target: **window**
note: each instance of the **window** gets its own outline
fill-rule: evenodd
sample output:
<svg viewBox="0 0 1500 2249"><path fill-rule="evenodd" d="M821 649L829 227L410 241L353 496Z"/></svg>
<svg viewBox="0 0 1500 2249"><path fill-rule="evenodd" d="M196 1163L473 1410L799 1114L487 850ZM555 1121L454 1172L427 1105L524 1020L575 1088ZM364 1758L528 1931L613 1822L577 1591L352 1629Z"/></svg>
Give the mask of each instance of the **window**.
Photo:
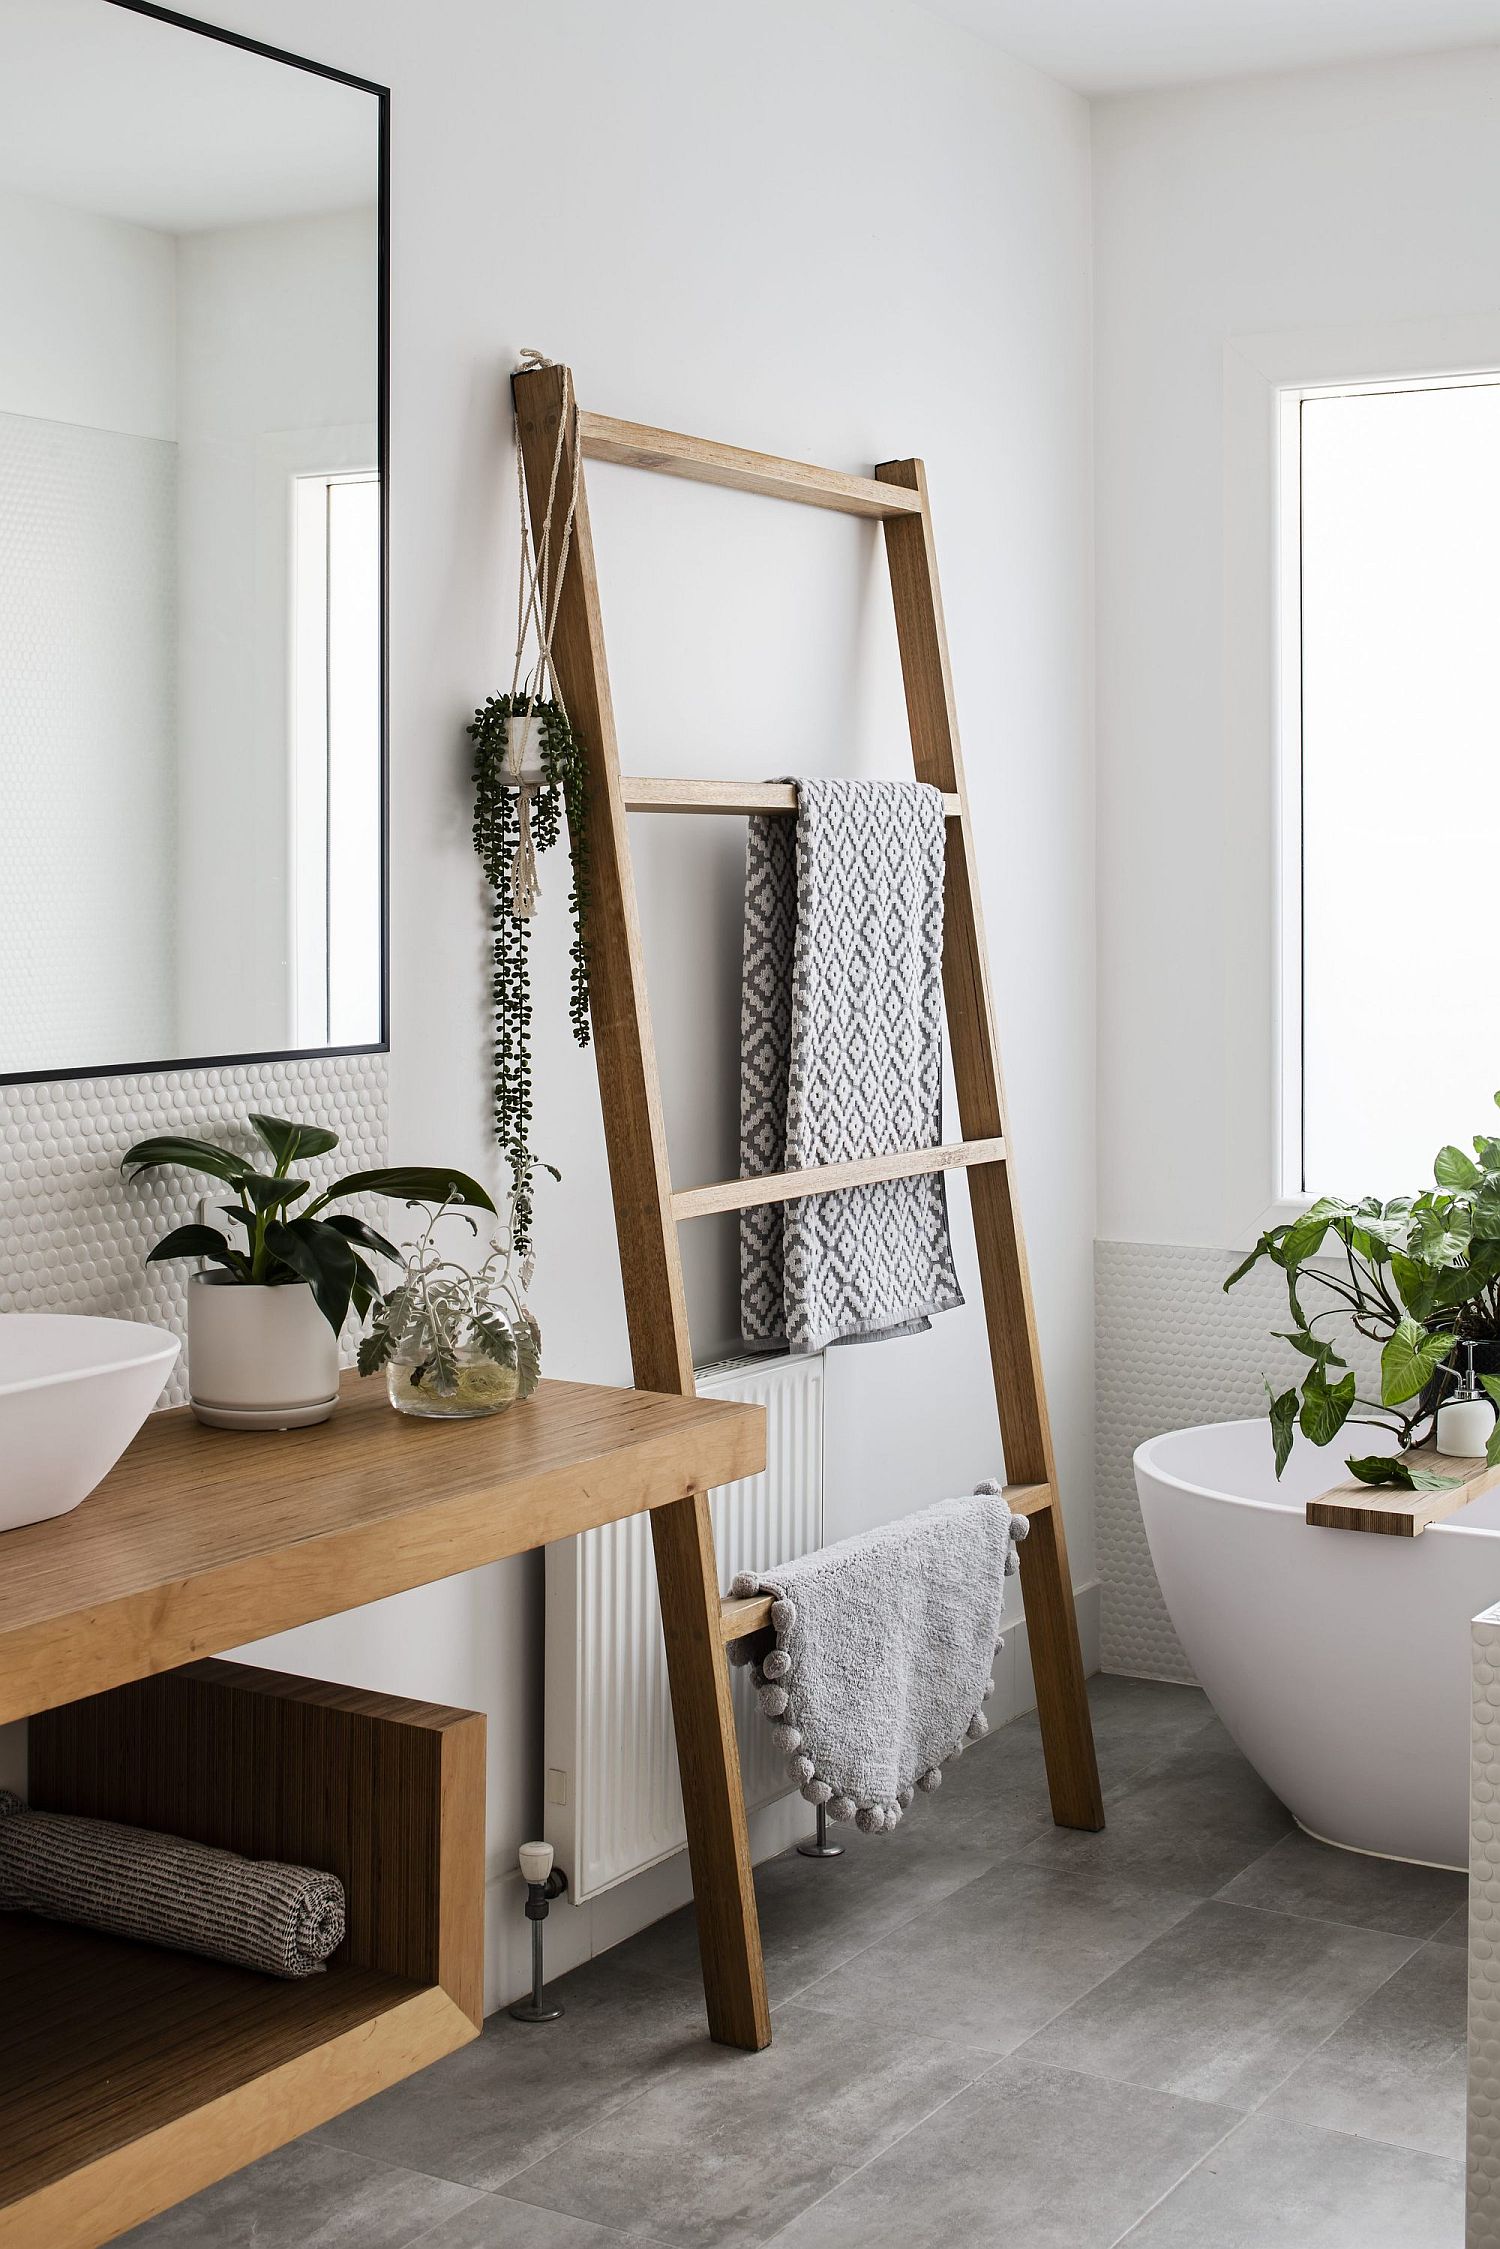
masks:
<svg viewBox="0 0 1500 2249"><path fill-rule="evenodd" d="M1283 1017L1283 1194L1390 1195L1430 1181L1433 1155L1446 1142L1500 1126L1491 1096L1500 1085L1500 1019L1492 979L1500 839L1500 375L1282 394Z"/></svg>
<svg viewBox="0 0 1500 2249"><path fill-rule="evenodd" d="M300 474L292 480L291 915L291 969L296 1046L357 1046L379 1038L381 1020L381 678L380 487L374 471Z"/></svg>

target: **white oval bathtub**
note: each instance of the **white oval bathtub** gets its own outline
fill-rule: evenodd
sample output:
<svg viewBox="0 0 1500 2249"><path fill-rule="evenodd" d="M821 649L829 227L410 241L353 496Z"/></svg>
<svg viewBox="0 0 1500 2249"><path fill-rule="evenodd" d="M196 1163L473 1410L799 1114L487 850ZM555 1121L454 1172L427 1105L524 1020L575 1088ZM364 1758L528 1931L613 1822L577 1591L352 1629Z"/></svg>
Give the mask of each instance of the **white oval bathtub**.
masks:
<svg viewBox="0 0 1500 2249"><path fill-rule="evenodd" d="M1471 1619L1500 1598L1500 1488L1412 1540L1308 1527L1305 1502L1343 1477L1344 1448L1316 1449L1300 1438L1280 1484L1275 1478L1268 1423L1261 1419L1188 1429L1151 1439L1134 1453L1136 1480L1151 1554L1174 1628L1200 1683L1235 1742L1303 1828L1318 1838L1352 1849L1455 1868L1467 1866ZM1378 1431L1360 1430L1361 1449L1380 1450Z"/></svg>

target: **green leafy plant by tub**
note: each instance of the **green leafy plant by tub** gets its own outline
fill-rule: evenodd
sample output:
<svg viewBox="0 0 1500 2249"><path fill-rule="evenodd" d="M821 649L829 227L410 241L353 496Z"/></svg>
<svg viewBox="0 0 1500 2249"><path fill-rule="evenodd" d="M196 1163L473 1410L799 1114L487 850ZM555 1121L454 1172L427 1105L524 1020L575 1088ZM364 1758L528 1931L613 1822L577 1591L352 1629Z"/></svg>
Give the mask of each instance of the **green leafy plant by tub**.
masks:
<svg viewBox="0 0 1500 2249"><path fill-rule="evenodd" d="M1300 1218L1270 1228L1224 1285L1227 1291L1265 1259L1286 1275L1290 1329L1278 1332L1308 1363L1300 1382L1277 1394L1267 1383L1277 1476L1284 1470L1297 1428L1315 1445L1328 1445L1348 1426L1367 1425L1394 1431L1403 1450L1419 1442L1430 1425L1458 1343L1500 1341L1500 1136L1475 1135L1472 1156L1454 1145L1441 1149L1434 1163L1434 1187L1387 1201L1320 1198ZM1394 1457L1349 1457L1350 1473L1364 1483L1416 1489L1450 1488L1461 1479L1413 1467ZM1379 1398L1361 1397L1356 1376L1336 1346L1350 1328L1380 1348ZM1500 1378L1479 1376L1488 1395L1500 1408ZM1489 1465L1500 1465L1499 1422L1488 1446Z"/></svg>
<svg viewBox="0 0 1500 2249"><path fill-rule="evenodd" d="M452 1203L432 1212L420 1237L402 1251L405 1269L400 1283L378 1301L357 1358L361 1375L387 1369L392 1401L403 1410L439 1415L492 1412L532 1394L540 1378L541 1330L523 1301L515 1278L516 1244L492 1239L483 1263L475 1270L443 1255L434 1238L441 1223L459 1217L477 1237L477 1228ZM522 1258L522 1274L529 1272L529 1260Z"/></svg>
<svg viewBox="0 0 1500 2249"><path fill-rule="evenodd" d="M554 847L566 811L572 872L570 903L572 930L569 1012L575 1041L585 1047L591 1038L586 943L590 863L584 754L557 702L517 693L489 697L467 729L473 742L474 815L473 838L490 894L494 1133L511 1172L514 1245L522 1254L531 1247L534 1172L539 1160L533 1151L532 1011L529 948L531 913L517 910L517 867L523 844L522 821L529 823L529 843L539 855ZM540 762L545 785L524 790L506 769L511 719L529 713L540 719Z"/></svg>
<svg viewBox="0 0 1500 2249"><path fill-rule="evenodd" d="M451 1168L391 1167L348 1174L313 1197L312 1182L294 1174L294 1167L336 1150L340 1136L324 1128L252 1113L248 1123L270 1159L269 1170L228 1147L172 1133L140 1141L121 1160L127 1178L161 1166L181 1167L225 1182L236 1199L218 1206L230 1229L227 1233L205 1222L177 1227L152 1248L147 1263L180 1258L204 1259L221 1268L233 1283L277 1287L305 1281L334 1333L340 1332L352 1304L362 1319L380 1297L379 1282L364 1252L399 1261L401 1253L379 1232L354 1213L330 1210L334 1203L359 1195L385 1195L413 1202L466 1205L494 1212L492 1199L477 1181Z"/></svg>

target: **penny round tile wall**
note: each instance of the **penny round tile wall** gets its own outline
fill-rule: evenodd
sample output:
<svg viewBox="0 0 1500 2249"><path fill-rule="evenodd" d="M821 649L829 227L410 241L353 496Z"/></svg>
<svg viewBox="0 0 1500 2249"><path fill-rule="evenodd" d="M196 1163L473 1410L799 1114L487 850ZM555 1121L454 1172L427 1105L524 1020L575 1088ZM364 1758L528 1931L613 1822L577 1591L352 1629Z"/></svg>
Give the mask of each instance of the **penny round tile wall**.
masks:
<svg viewBox="0 0 1500 2249"><path fill-rule="evenodd" d="M242 1120L251 1109L315 1122L340 1134L339 1151L305 1167L315 1182L386 1161L388 1060L384 1055L356 1055L0 1087L0 1311L93 1313L149 1320L185 1334L186 1263L147 1267L147 1251L169 1228L196 1217L198 1198L216 1183L171 1170L126 1183L119 1174L120 1157L135 1140L174 1129L255 1149ZM185 1367L180 1360L162 1404L182 1403L187 1397Z"/></svg>

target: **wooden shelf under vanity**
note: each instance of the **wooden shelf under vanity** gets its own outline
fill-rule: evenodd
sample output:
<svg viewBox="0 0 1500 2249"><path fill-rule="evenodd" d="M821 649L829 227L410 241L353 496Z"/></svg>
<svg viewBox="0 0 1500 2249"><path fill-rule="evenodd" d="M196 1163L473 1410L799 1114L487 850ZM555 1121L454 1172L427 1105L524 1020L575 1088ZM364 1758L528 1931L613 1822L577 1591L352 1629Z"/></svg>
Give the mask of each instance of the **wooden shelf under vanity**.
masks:
<svg viewBox="0 0 1500 2249"><path fill-rule="evenodd" d="M488 1422L430 1423L395 1415L377 1385L349 1378L339 1413L323 1427L275 1436L204 1431L184 1412L155 1416L101 1487L73 1514L0 1537L0 1721L29 1716L28 1789L34 1806L116 1819L338 1873L347 1891L348 1935L325 1973L293 1983L20 1915L0 1915L0 2239L7 2249L91 2249L474 2038L483 2015L484 1717L205 1657L242 1643L754 1474L764 1463L764 1416L746 1405L546 1382L526 1405Z"/></svg>

